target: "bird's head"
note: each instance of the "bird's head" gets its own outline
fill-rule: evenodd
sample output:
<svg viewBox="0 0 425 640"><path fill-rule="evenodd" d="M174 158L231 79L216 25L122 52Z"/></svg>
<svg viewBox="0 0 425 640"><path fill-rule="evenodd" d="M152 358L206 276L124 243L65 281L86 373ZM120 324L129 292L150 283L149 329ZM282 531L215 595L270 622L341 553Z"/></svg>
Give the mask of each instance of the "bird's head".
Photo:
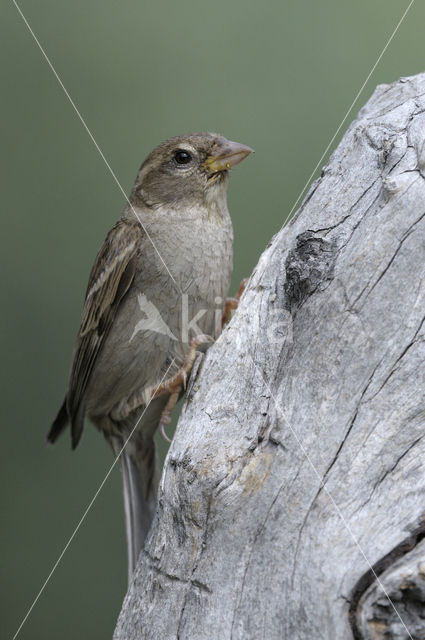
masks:
<svg viewBox="0 0 425 640"><path fill-rule="evenodd" d="M195 133L174 137L162 143L151 152L140 168L130 199L132 204L153 207L168 205L174 206L183 203L189 206L202 204L222 195L227 189L229 170L254 151L249 147L229 140L218 134L208 133Z"/></svg>

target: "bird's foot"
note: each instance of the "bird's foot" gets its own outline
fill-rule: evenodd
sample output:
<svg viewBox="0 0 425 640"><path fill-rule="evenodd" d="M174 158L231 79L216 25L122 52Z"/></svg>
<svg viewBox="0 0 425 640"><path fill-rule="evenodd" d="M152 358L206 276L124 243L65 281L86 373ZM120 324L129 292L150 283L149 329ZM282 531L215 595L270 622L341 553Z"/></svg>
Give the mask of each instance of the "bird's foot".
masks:
<svg viewBox="0 0 425 640"><path fill-rule="evenodd" d="M202 334L192 339L189 345L189 349L183 361L182 365L175 375L167 379L158 386L153 394L153 398L168 394L173 393L179 390L183 387L185 390L188 375L196 358L197 350L202 344L215 342L211 336L204 334Z"/></svg>
<svg viewBox="0 0 425 640"><path fill-rule="evenodd" d="M230 320L233 309L234 310L238 307L239 301L245 289L248 282L248 278L244 278L241 282L237 293L235 297L226 299L222 315L221 324L222 329Z"/></svg>
<svg viewBox="0 0 425 640"><path fill-rule="evenodd" d="M180 392L183 388L181 387L171 394L169 398L165 407L162 412L159 424L159 432L161 436L166 442L171 443L171 440L168 436L166 432L166 427L171 421L171 413L178 401Z"/></svg>
<svg viewBox="0 0 425 640"><path fill-rule="evenodd" d="M186 389L186 383L197 354L197 350L202 344L211 343L214 341L212 337L205 334L202 334L192 339L189 346L189 350L184 359L182 365L175 375L161 383L155 391L153 398L170 394L169 398L160 418L159 427L159 431L161 435L167 442L171 442L165 431L165 425L169 424L171 420L171 413L177 402L180 394L182 390Z"/></svg>

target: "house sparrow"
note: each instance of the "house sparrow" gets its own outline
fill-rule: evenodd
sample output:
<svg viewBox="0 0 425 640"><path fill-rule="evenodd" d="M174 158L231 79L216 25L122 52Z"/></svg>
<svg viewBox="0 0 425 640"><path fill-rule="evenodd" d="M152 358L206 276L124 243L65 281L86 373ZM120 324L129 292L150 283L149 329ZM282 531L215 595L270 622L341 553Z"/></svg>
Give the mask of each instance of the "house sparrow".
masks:
<svg viewBox="0 0 425 640"><path fill-rule="evenodd" d="M227 189L230 169L253 151L249 147L230 141L215 133L194 133L169 139L152 151L141 166L122 216L108 234L97 256L90 275L66 397L48 434L48 441L54 443L69 422L71 426L72 448L76 447L81 437L86 416L101 430L117 456L134 430L120 457L123 477L130 578L154 514L157 479L153 436L164 412L167 419L173 404L178 399L196 349L206 339L203 334L214 336L218 318L223 312L232 270L232 225L227 206Z"/></svg>

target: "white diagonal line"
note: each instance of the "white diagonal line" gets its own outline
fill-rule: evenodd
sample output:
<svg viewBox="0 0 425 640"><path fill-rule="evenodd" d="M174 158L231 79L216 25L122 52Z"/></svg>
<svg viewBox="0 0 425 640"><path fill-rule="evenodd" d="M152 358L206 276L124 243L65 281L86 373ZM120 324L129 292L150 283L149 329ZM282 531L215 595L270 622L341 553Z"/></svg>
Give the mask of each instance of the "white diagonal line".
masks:
<svg viewBox="0 0 425 640"><path fill-rule="evenodd" d="M102 489L116 465L120 457L143 417L154 397L156 392L165 379L168 373L176 360L173 359L151 396L151 397L128 437L121 448L105 476L88 505L70 537L46 578L24 617L13 637L12 640L16 639L26 621L50 580L85 519Z"/></svg>
<svg viewBox="0 0 425 640"><path fill-rule="evenodd" d="M320 486L327 495L357 548L360 552L379 586L386 597L411 640L413 639L407 627L385 588L353 532L349 524L342 513L340 508L334 499L312 461L298 436L287 418L283 410L279 405L272 391L263 374L251 355L252 354L248 354L252 362L262 379L264 384L267 388L274 403L276 409L290 430L303 454L320 482Z"/></svg>
<svg viewBox="0 0 425 640"><path fill-rule="evenodd" d="M16 1L12 1L29 31L54 75L82 124L108 169L119 189L123 195L150 242L171 279L180 291L180 287L173 276L154 242L129 199L127 195L99 145L93 135L69 93L63 83L60 77L33 30L29 24L25 16Z"/></svg>
<svg viewBox="0 0 425 640"><path fill-rule="evenodd" d="M411 0L408 6L401 17L390 36L377 59L357 93L346 113L344 117L341 121L330 141L313 170L311 174L293 205L288 215L287 219L289 219L309 185L313 177L340 131L368 82L396 34L414 2L414 0ZM285 222L281 228L284 226Z"/></svg>

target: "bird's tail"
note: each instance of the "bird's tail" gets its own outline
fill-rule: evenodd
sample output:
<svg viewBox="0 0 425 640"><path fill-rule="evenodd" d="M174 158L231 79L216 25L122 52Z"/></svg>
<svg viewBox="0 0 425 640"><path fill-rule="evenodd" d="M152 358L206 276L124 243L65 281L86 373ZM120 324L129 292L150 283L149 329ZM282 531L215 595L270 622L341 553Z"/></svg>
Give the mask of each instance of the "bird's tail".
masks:
<svg viewBox="0 0 425 640"><path fill-rule="evenodd" d="M121 466L123 481L123 487L126 531L128 554L128 581L130 582L141 550L148 533L154 515L155 507L155 494L154 487L144 487L139 467L133 460L129 452L128 453L125 449L121 455Z"/></svg>
<svg viewBox="0 0 425 640"><path fill-rule="evenodd" d="M75 449L80 439L83 430L85 413L84 405L80 404L72 418L69 414L67 404L67 398L66 396L53 423L47 435L47 441L53 445L61 435L68 425L71 422L72 445L72 449Z"/></svg>
<svg viewBox="0 0 425 640"><path fill-rule="evenodd" d="M116 430L114 435L108 438L116 455L120 455L121 468L123 480L123 487L125 519L128 553L128 578L130 583L139 555L148 533L154 516L156 505L156 496L158 480L155 445L153 437L158 421L157 412L152 412L147 421L128 438L135 424L134 413L130 419L119 423L121 435L119 437Z"/></svg>
<svg viewBox="0 0 425 640"><path fill-rule="evenodd" d="M56 441L68 425L69 419L66 403L66 397L59 411L48 433L47 438L48 442L52 444L56 442Z"/></svg>

